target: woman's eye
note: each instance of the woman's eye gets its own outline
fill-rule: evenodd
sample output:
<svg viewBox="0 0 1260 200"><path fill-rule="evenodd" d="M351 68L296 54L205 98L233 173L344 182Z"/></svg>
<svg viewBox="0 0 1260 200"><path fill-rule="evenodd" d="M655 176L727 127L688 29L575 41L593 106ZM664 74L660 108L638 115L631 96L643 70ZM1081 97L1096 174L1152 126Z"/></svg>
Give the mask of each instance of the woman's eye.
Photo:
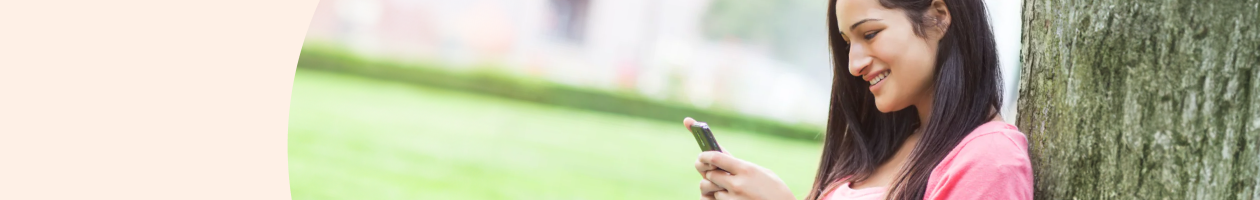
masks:
<svg viewBox="0 0 1260 200"><path fill-rule="evenodd" d="M869 40L876 36L875 35L879 33L881 31L873 31L864 35L864 38L867 40Z"/></svg>

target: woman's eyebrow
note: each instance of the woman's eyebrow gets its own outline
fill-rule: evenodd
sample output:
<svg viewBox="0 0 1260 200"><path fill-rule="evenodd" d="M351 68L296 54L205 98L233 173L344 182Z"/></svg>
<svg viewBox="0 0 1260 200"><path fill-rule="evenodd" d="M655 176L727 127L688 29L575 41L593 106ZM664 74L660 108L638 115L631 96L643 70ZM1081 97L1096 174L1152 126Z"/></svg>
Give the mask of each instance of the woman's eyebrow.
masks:
<svg viewBox="0 0 1260 200"><path fill-rule="evenodd" d="M857 22L850 26L850 31L855 31L853 30L857 28L856 27L864 23L871 21L879 21L882 19L876 19L866 18L868 19L863 19Z"/></svg>

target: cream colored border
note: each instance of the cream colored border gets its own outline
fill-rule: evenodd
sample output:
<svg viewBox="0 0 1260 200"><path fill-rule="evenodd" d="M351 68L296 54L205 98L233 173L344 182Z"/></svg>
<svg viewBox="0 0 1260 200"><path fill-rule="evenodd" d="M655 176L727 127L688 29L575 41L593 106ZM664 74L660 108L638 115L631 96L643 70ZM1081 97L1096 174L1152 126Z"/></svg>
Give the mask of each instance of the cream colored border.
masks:
<svg viewBox="0 0 1260 200"><path fill-rule="evenodd" d="M287 122L290 92L297 58L317 0L257 1L119 1L6 1L0 4L0 199L286 199L290 198L287 161Z"/></svg>

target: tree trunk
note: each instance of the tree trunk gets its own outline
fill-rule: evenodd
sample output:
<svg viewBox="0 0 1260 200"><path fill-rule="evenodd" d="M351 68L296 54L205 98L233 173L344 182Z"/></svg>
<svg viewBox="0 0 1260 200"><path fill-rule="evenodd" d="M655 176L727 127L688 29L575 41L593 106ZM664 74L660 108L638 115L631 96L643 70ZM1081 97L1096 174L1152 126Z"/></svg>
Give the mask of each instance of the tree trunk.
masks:
<svg viewBox="0 0 1260 200"><path fill-rule="evenodd" d="M1187 0L1024 0L1021 61L1023 66L1020 91L1018 125L1029 135L1036 182L1036 198L1043 199L1260 199L1260 153L1260 79L1260 32L1260 0L1191 1Z"/></svg>

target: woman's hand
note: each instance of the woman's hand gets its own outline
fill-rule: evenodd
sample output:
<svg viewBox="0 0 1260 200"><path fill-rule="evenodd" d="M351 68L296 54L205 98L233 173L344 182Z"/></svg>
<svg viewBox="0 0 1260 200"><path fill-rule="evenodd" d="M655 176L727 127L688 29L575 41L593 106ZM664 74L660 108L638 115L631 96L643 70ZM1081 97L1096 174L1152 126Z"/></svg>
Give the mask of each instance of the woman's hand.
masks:
<svg viewBox="0 0 1260 200"><path fill-rule="evenodd" d="M748 162L739 159L725 153L714 151L708 151L700 154L695 166L698 172L705 178L701 180L700 186L702 193L701 199L726 200L730 199L749 200L795 200L794 196L778 176L769 170Z"/></svg>

